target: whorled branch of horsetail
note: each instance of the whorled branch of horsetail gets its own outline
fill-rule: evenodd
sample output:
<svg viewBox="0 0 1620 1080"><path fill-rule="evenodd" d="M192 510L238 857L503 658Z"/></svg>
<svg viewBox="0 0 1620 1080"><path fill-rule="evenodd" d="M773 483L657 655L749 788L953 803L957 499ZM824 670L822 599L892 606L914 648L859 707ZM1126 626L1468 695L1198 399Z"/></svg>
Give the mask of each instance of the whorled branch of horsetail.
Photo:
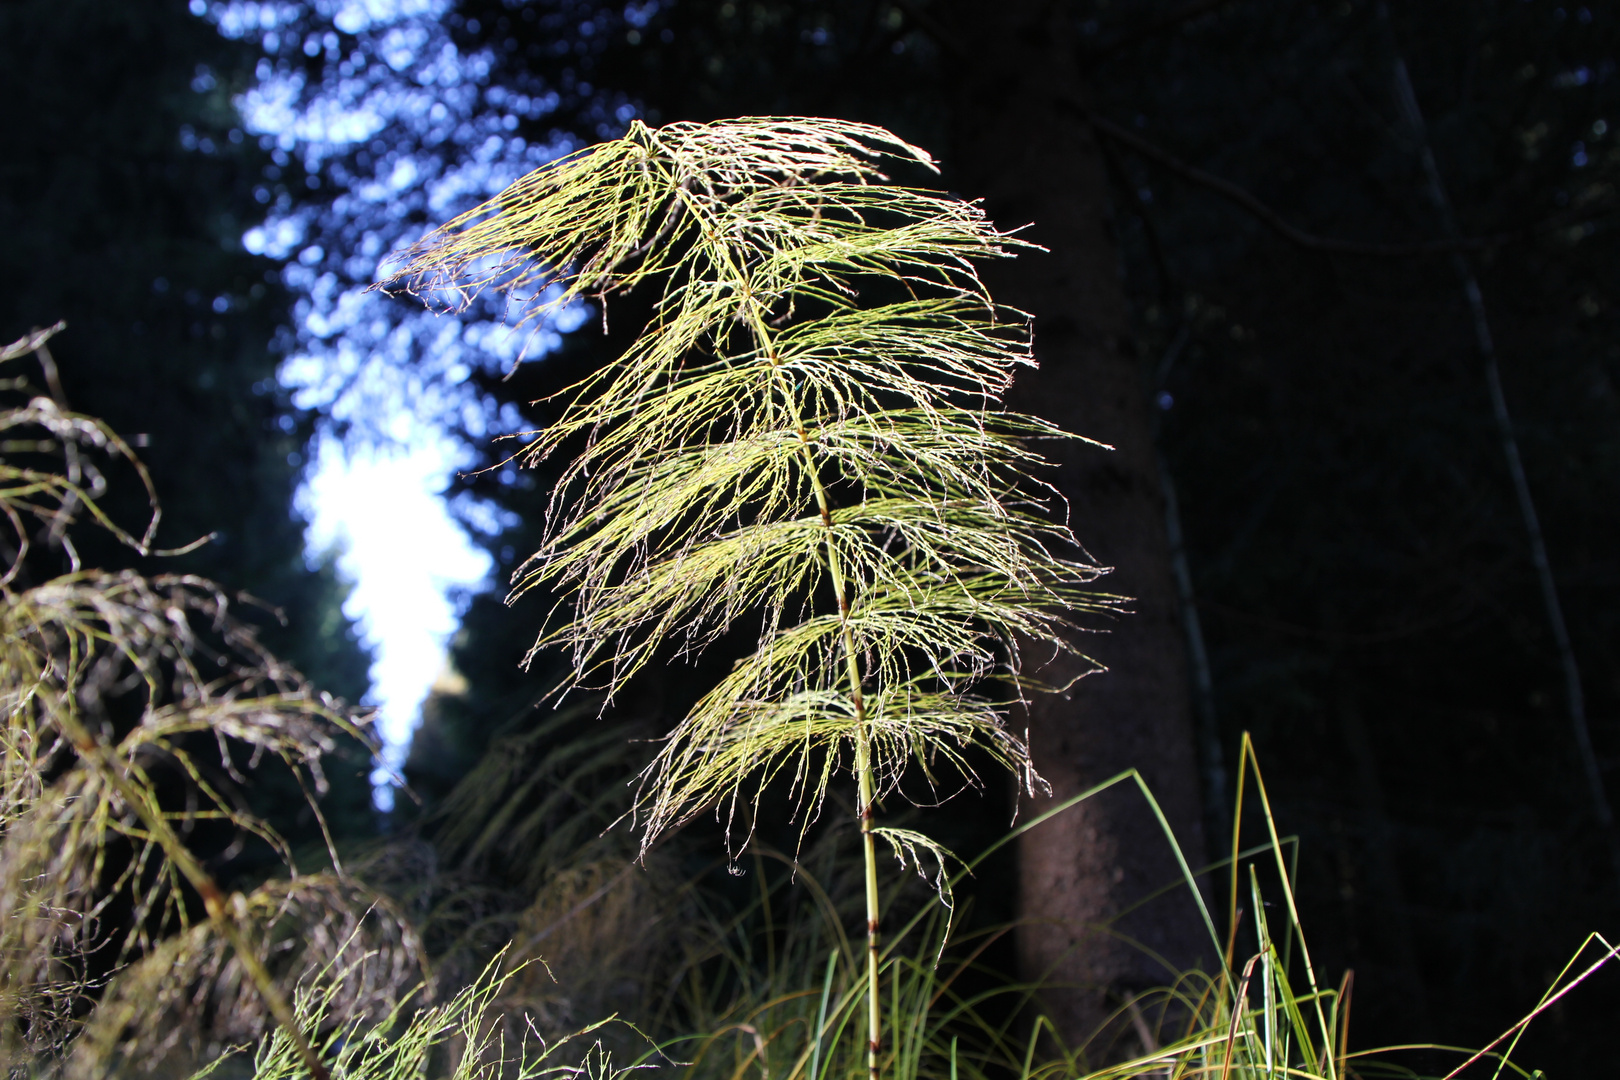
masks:
<svg viewBox="0 0 1620 1080"><path fill-rule="evenodd" d="M160 516L155 487L145 466L124 441L101 421L69 411L47 342L67 325L60 322L0 348L0 364L34 352L44 373L50 396L35 396L26 405L0 411L0 429L38 426L56 440L8 440L7 453L17 448L55 450L66 459L65 472L22 467L0 458L0 515L16 541L0 579L0 603L11 617L23 610L25 624L37 633L48 619L26 616L32 598L56 585L71 592L88 584L90 593L115 605L114 590L103 592L82 574L67 528L81 514L140 555L180 555L210 541L207 536L181 548L162 550L151 547ZM239 927L241 897L227 895L175 832L141 769L92 731L77 713L83 687L72 675L84 660L78 635L69 625L64 656L53 659L49 648L37 655L43 666L33 674L43 676L59 663L66 669L54 672L62 681L61 707L49 709L49 718L80 759L81 765L127 807L173 868L201 898L211 925L240 959L252 985L299 1053L314 1080L325 1080L330 1074L296 1022L293 1010ZM153 513L139 538L114 523L99 504L96 476L80 456L81 447L98 449L133 468L146 493ZM23 517L37 518L49 539L68 554L73 574L15 594L9 586L23 572L30 536ZM139 668L164 652L160 644L152 653L132 644L109 624L109 636ZM178 609L158 604L145 612L170 622ZM182 664L194 686L200 686L197 672ZM24 389L28 384L20 379L9 382L8 389ZM16 647L20 638L8 630L7 644ZM19 700L35 696L25 689Z"/></svg>

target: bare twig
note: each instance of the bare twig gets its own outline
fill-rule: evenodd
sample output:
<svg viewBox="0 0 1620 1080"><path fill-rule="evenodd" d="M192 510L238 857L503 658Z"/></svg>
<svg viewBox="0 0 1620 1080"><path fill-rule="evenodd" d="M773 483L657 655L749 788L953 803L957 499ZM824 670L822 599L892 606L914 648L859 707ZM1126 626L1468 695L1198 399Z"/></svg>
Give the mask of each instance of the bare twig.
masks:
<svg viewBox="0 0 1620 1080"><path fill-rule="evenodd" d="M1616 879L1620 881L1620 836L1591 739L1581 676L1547 550L1545 537L1529 484L1501 381L1498 358L1479 283L1471 265L1458 248L1453 257L1453 265L1465 295L1491 401L1493 417L1529 544L1531 561L1539 583L1543 606L1562 672L1571 729L1596 819L1603 830ZM1418 150L1425 179L1426 192L1447 235L1457 236L1457 220L1429 141L1426 125L1392 28L1386 5L1379 3L1378 14L1395 57L1393 74L1397 98L1406 124Z"/></svg>

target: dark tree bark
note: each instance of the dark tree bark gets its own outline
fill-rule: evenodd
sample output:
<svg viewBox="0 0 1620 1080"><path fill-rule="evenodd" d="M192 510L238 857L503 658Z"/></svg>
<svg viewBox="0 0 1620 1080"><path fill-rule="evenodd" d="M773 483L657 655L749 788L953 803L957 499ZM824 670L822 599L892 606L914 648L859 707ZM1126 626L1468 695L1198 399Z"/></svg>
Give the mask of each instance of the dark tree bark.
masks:
<svg viewBox="0 0 1620 1080"><path fill-rule="evenodd" d="M1068 501L1075 534L1100 562L1115 569L1102 585L1135 598L1134 613L1081 644L1109 669L1033 706L1029 720L1035 760L1053 792L1021 810L1033 815L1127 767L1140 768L1195 865L1204 853L1185 644L1177 621L1163 506L1155 465L1145 382L1130 350L1128 313L1109 221L1107 179L1100 149L1073 107L1086 93L1059 5L1041 0L1001 0L990 17L980 3L960 0L940 29L957 66L954 145L950 160L964 194L983 196L994 221L1003 228L1034 223L1024 236L1049 248L991 268L991 288L998 299L1033 313L1039 372L1020 374L1011 403L1116 448L1111 452L1076 443L1047 449L1058 457L1057 485ZM1151 812L1133 786L1112 789L1026 834L1019 850L1020 961L1027 977L1048 977L1058 985L1045 1000L1061 1036L1073 1046L1091 1034L1121 997L1173 977L1143 951L1100 929L1126 907L1178 877L1175 861ZM1213 949L1183 889L1111 925L1179 967L1214 963ZM1040 674L1061 681L1079 670L1078 662L1059 661Z"/></svg>

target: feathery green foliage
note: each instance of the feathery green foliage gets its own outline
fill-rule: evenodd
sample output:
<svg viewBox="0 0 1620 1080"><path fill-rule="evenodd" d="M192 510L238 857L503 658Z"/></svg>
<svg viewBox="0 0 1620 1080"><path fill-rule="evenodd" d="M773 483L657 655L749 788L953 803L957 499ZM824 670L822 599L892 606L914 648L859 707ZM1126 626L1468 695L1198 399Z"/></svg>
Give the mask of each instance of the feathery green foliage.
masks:
<svg viewBox="0 0 1620 1080"><path fill-rule="evenodd" d="M866 745L883 794L914 759L963 762L962 747L976 743L1032 783L1026 748L1003 721L1003 703L972 693L993 672L1025 687L1018 656L1033 641L1066 649L1066 612L1114 603L1083 589L1100 568L1057 554L1073 542L1034 499L1027 472L1040 463L1025 440L1064 434L1041 421L995 410L1017 366L1030 363L1027 316L992 303L972 261L1006 256L1021 244L994 230L972 203L882 184L873 160L886 153L930 164L926 154L875 128L840 121L769 119L645 129L554 163L426 239L412 251L406 286L420 295L462 297L491 285L536 299L522 316L529 321L583 296L602 300L647 281L662 289L653 320L621 359L558 395L562 416L520 452L528 464L578 445L560 477L545 543L520 573L515 594L544 583L571 595L570 617L539 640L572 650L575 682L615 690L668 644L695 652L742 620L761 625L758 648L690 712L647 775L642 803L647 841L718 798L736 802L787 764L814 805L849 748Z"/></svg>
<svg viewBox="0 0 1620 1080"><path fill-rule="evenodd" d="M1025 649L1069 649L1070 614L1116 605L1086 588L1100 573L1040 502L1031 439L1066 435L1045 422L996 408L1018 365L1031 365L1027 315L995 305L979 278L975 261L1009 256L1023 243L992 228L976 204L885 183L876 163L886 155L933 167L926 153L873 126L823 119L772 118L632 128L624 138L588 149L528 175L491 202L428 236L409 252L403 288L456 305L489 286L508 292L528 322L583 297L606 301L641 284L658 290L651 320L621 358L559 394L560 417L519 452L526 464L572 452L560 472L543 545L518 573L514 595L544 584L568 597L568 617L537 642L571 651L573 684L613 691L668 647L692 654L743 621L761 626L757 647L683 718L645 774L637 807L646 844L716 802L728 821L785 773L808 821L819 810L833 775L848 767L857 781L867 862L872 1064L879 1036L874 837L883 835L903 859L928 849L943 867L944 852L919 833L875 827L873 809L915 763L931 785L941 763L972 776L967 749L976 747L1032 788L1037 782L1024 741L1006 724L1006 709L1036 682L1023 671ZM1000 695L984 690L992 674L1006 687Z"/></svg>
<svg viewBox="0 0 1620 1080"><path fill-rule="evenodd" d="M1379 1071L1377 1060L1348 1050L1349 985L1320 987L1304 941L1283 845L1246 743L1266 814L1267 844L1232 854L1231 925L1223 943L1205 912L1220 970L1179 976L1165 992L1124 1002L1116 1029L1133 1033L1141 1052L1121 1062L1121 1047L1082 1047L1036 1057L1049 1025L1017 1032L1016 1015L956 989L973 956L949 976L937 965L949 936L950 881L942 848L919 832L875 825L876 804L916 771L932 789L942 765L967 774L979 754L1014 772L1027 789L1037 784L1024 741L1007 725L1009 711L1040 685L1023 657L1072 647L1075 613L1117 611L1119 599L1089 590L1101 570L1051 517L1032 440L1070 436L1041 421L998 408L1018 366L1032 363L1026 315L994 304L977 274L977 261L1011 256L1023 243L992 228L975 204L887 184L877 165L884 156L932 167L926 154L876 127L830 120L770 118L645 128L552 163L410 249L397 287L454 308L489 288L506 292L521 327L585 298L601 304L639 287L653 291L650 320L619 359L550 398L557 417L513 456L525 465L558 459L543 544L514 577L513 597L540 587L563 599L531 652L558 646L571 657L570 686L615 692L655 659L697 653L735 630L759 627L756 645L681 720L642 775L634 812L643 825L642 847L710 806L731 826L782 779L809 826L835 777L847 770L857 783L867 924L865 957L849 946L836 901L822 902L829 926L776 943L768 930L763 979L748 941L716 933L714 957L735 959L716 986L688 985L707 961L686 968L683 999L704 1033L679 1041L686 1073L819 1078L865 1071L869 1077L1072 1076L1112 1060L1096 1077L1342 1077ZM904 861L937 858L939 901L883 946L874 841L881 835ZM1254 857L1247 882L1256 951L1238 970L1239 864ZM1262 894L1280 894L1286 916L1278 942ZM831 948L819 994L800 977ZM1004 984L990 993L1031 999L1038 988ZM1180 861L1196 904L1205 904L1185 859ZM1131 778L1132 770L1052 811Z"/></svg>
<svg viewBox="0 0 1620 1080"><path fill-rule="evenodd" d="M210 942L234 955L230 973L259 1025L266 1012L290 1023L292 1017L254 940L264 909L283 911L296 900L307 908L319 890L306 881L285 883L278 900L225 894L194 847L198 833L226 841L257 837L290 861L286 846L266 824L245 809L243 770L270 756L282 760L311 794L325 787L319 761L344 735L361 736L341 704L318 692L259 645L251 631L230 617L230 596L210 582L190 576L146 577L81 568L72 546L73 521L87 517L145 554L157 517L139 540L109 521L97 503L115 469L131 468L144 483L147 476L127 444L101 422L68 411L60 400L31 393L28 379L18 376L3 387L24 394L22 403L0 410L0 515L10 527L0 537L6 570L0 582L0 907L0 1056L10 1068L75 1051L106 972L154 955L169 937L167 973L187 965ZM37 354L50 382L55 374L46 343L60 325L0 350L0 362ZM117 1052L122 1025L113 1025L98 1060ZM70 572L45 578L41 567L64 557ZM190 893L208 915L200 931Z"/></svg>

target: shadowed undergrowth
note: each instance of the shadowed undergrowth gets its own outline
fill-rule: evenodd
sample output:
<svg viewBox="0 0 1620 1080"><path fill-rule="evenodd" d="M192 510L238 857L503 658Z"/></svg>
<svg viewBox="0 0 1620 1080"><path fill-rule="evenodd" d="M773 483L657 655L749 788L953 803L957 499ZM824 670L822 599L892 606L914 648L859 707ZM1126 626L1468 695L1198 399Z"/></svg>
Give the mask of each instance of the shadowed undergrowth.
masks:
<svg viewBox="0 0 1620 1080"><path fill-rule="evenodd" d="M839 884L862 877L848 826L818 833L795 858L755 841L739 859L745 876L653 877L620 854L617 873L587 861L585 869L554 866L528 911L510 918L529 926L565 907L548 925L550 948L569 959L567 975L548 971L518 936L465 988L438 1007L397 1011L381 1022L352 1021L338 1039L326 1015L344 965L373 962L359 945L299 988L300 1013L348 1075L365 1077L603 1075L644 1068L690 1080L840 1080L866 1075L864 952L859 902L839 901ZM1313 971L1292 890L1294 843L1276 830L1251 746L1244 745L1252 821L1234 823L1234 856L1197 872L1206 892L1238 901L1212 938L1207 968L1182 973L1166 968L1164 986L1120 1001L1107 1026L1082 1045L1063 1045L1041 1013L1041 985L1018 981L993 963L1013 925L975 925L971 912L972 877L957 881L958 909L950 912L932 888L896 864L884 877L885 900L898 925L883 954L885 1029L893 1033L879 1060L883 1075L905 1080L1125 1080L1132 1077L1333 1080L1357 1077L1534 1076L1509 1057L1523 1024L1483 1053L1439 1045L1363 1048L1352 1037L1353 977ZM234 1066L257 1080L307 1076L282 1034L261 1041L251 1072L240 1055ZM1591 975L1610 953L1596 936L1564 972L1526 1022ZM1146 812L1158 811L1140 776L1130 771L1023 825L1004 842L1114 785L1137 786ZM592 1023L558 1004L573 996L615 1005L619 1014ZM627 955L618 940L636 917L654 922L643 951ZM1258 829L1262 842L1239 849L1237 837ZM1193 873L1170 888L1194 888ZM598 987L618 983L617 998Z"/></svg>

